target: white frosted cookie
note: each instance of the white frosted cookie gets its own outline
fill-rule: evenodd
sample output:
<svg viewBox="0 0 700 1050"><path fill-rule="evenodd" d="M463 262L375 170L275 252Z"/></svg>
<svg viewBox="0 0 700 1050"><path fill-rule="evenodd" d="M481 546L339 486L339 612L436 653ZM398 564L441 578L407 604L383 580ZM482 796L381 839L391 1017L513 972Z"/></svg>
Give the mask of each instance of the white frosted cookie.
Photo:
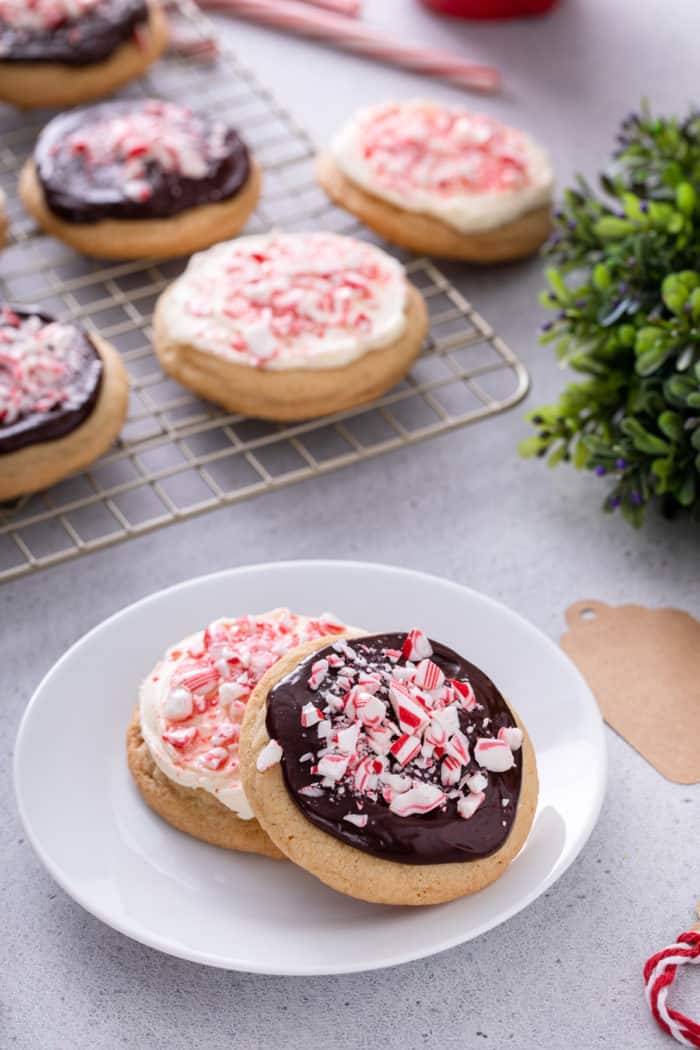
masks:
<svg viewBox="0 0 700 1050"><path fill-rule="evenodd" d="M399 103L392 102L358 111L334 137L327 152L318 157L318 179L332 198L387 238L413 250L479 261L493 261L523 255L535 249L547 235L554 179L547 154L532 138L489 117L460 108L443 107L420 99Z"/></svg>
<svg viewBox="0 0 700 1050"><path fill-rule="evenodd" d="M26 109L45 106L66 107L108 95L122 85L142 75L166 48L168 39L167 20L157 0L0 0L0 100Z"/></svg>
<svg viewBox="0 0 700 1050"><path fill-rule="evenodd" d="M223 243L193 258L184 274L163 293L155 309L154 346L165 370L180 382L230 410L274 420L303 419L338 411L372 400L402 378L420 351L427 328L427 315L422 296L407 280L404 268L397 260L371 244L328 233L268 234Z"/></svg>
<svg viewBox="0 0 700 1050"><path fill-rule="evenodd" d="M170 647L141 685L139 701L126 736L130 770L145 801L169 823L193 836L219 846L277 857L281 855L257 823L240 781L239 730L247 701L260 678L286 651L302 643L340 633L346 628L328 614L314 618L294 614L283 607L260 615L221 619Z"/></svg>

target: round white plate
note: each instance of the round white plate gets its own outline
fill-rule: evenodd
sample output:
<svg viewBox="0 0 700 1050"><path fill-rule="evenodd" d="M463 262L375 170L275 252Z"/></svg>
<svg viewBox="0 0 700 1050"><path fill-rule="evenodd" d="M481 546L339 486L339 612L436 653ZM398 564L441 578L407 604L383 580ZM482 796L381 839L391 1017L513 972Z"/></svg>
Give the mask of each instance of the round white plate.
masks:
<svg viewBox="0 0 700 1050"><path fill-rule="evenodd" d="M595 825L605 787L605 750L601 718L592 695L575 668L553 642L513 612L489 598L446 580L394 567L351 562L309 561L244 567L188 581L137 602L94 628L62 657L40 684L23 717L16 746L15 781L20 813L33 846L56 882L88 911L129 937L181 958L230 969L273 974L330 974L381 968L426 956L471 939L508 919L545 891L571 865ZM124 736L140 682L168 645L220 616L262 611L281 605L313 615L327 610L370 631L422 628L480 665L512 700L530 732L537 754L541 787L538 811L528 842L500 880L472 897L430 908L394 908L362 903L338 894L293 865L209 847L171 828L142 803L126 767Z"/></svg>

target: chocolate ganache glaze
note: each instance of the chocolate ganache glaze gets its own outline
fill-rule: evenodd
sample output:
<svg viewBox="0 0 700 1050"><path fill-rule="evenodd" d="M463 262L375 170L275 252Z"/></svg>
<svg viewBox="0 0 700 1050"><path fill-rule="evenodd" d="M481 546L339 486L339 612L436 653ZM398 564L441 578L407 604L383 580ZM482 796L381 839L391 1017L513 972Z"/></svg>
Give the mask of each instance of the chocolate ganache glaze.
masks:
<svg viewBox="0 0 700 1050"><path fill-rule="evenodd" d="M98 398L103 376L102 359L86 333L75 324L56 322L51 317L36 310L0 307L0 454L13 452L35 443L56 439L74 430L90 415Z"/></svg>
<svg viewBox="0 0 700 1050"><path fill-rule="evenodd" d="M133 39L136 31L148 21L149 11L146 0L99 0L95 3L87 3L59 4L40 0L32 4L25 0L0 0L0 62L49 62L75 66L83 66L101 62L109 58L120 45ZM76 9L76 17L71 17L71 9Z"/></svg>
<svg viewBox="0 0 700 1050"><path fill-rule="evenodd" d="M515 820L522 779L522 735L509 708L496 686L482 671L448 647L428 639L420 632L380 634L339 642L309 656L269 692L266 724L270 737L281 745L283 776L294 801L311 822L347 844L381 858L409 864L428 864L475 860L492 854L506 841ZM348 748L351 756L342 773ZM400 697L407 694L405 711Z"/></svg>
<svg viewBox="0 0 700 1050"><path fill-rule="evenodd" d="M153 99L143 101L107 102L56 116L43 130L35 146L34 161L47 206L60 219L74 223L90 223L105 219L168 218L197 206L223 201L237 194L250 175L249 151L235 130L215 118L176 104Z"/></svg>

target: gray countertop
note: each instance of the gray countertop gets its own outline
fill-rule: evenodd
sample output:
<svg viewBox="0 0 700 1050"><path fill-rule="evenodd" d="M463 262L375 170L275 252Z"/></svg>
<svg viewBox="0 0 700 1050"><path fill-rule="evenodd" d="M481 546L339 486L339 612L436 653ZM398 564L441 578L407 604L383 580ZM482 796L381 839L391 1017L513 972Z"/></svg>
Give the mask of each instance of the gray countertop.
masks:
<svg viewBox="0 0 700 1050"><path fill-rule="evenodd" d="M609 730L610 785L599 823L578 861L554 887L519 916L474 942L427 960L367 975L308 979L266 978L212 970L178 961L131 942L87 914L53 884L25 840L12 799L11 754L17 723L34 687L60 654L89 628L124 605L178 580L231 565L298 557L343 557L393 562L442 574L503 600L556 639L562 632L564 608L577 597L674 605L700 616L698 533L687 523L669 525L653 515L640 533L600 512L601 482L562 467L556 472L517 459L515 444L526 432L522 407L484 423L164 530L0 587L0 661L6 717L0 759L5 804L0 815L0 1046L28 1050L233 1047L290 1048L304 1045L362 1048L474 1047L619 1048L671 1046L650 1020L642 998L641 969L644 959L689 924L700 889L699 841L700 789L667 783ZM503 68L508 93L482 107L529 128L549 145L562 184L578 169L593 173L608 154L617 121L646 94L659 109L682 111L695 97L700 10L694 0L564 0L558 12L546 20L477 26L440 21L409 0L366 0L367 13L399 36L458 47ZM321 142L353 106L390 96L429 94L444 100L471 100L453 89L254 27L229 23L226 29L241 54ZM550 353L535 342L541 265L535 261L485 271L451 267L452 278L526 361L534 384L528 405L552 398L564 380ZM689 976L676 1001L697 1014L697 987Z"/></svg>

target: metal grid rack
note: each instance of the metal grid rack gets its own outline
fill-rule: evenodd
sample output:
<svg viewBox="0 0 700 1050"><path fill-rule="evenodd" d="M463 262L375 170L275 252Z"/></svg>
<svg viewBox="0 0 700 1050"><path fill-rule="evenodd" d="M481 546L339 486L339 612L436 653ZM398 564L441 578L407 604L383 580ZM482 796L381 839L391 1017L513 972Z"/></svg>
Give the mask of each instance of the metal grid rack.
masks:
<svg viewBox="0 0 700 1050"><path fill-rule="evenodd" d="M150 324L154 303L165 286L183 270L186 260L106 263L85 258L37 232L16 199L16 176L48 114L36 118L0 109L0 184L7 193L12 233L11 245L0 255L0 296L14 303L36 303L60 317L76 319L109 340L120 352L130 375L132 391L129 415L117 445L91 468L12 506L0 506L0 581L28 573L188 517L360 461L491 416L516 404L526 393L529 375L517 357L430 260L399 255L430 306L430 333L420 358L404 381L372 405L301 424L276 425L223 413L163 375L150 346ZM266 170L263 199L247 230L320 228L365 237L371 236L352 217L333 206L314 182L311 167L314 148L306 132L228 51L214 67L175 55L159 63L145 80L122 93L196 101L199 107L220 113L241 131ZM203 17L188 9L192 27L204 35L209 31Z"/></svg>

